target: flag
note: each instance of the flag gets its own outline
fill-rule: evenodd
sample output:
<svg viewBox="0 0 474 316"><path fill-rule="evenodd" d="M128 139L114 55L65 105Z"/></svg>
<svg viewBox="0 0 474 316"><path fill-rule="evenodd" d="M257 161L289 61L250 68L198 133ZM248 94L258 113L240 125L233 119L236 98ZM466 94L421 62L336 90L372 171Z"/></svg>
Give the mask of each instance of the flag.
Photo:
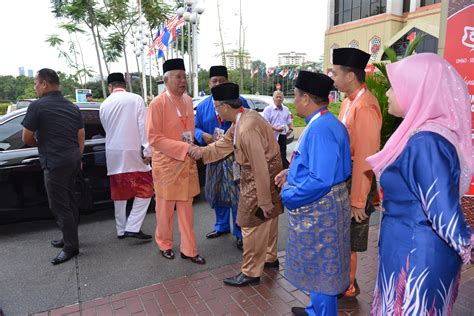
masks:
<svg viewBox="0 0 474 316"><path fill-rule="evenodd" d="M288 76L289 79L292 80L293 80L294 73L294 69L290 69Z"/></svg>
<svg viewBox="0 0 474 316"><path fill-rule="evenodd" d="M253 78L256 73L257 75L258 69L258 67L256 67L255 70L251 71L250 79L251 78Z"/></svg>
<svg viewBox="0 0 474 316"><path fill-rule="evenodd" d="M295 70L295 74L293 79L296 80L298 78L299 72L300 71Z"/></svg>
<svg viewBox="0 0 474 316"><path fill-rule="evenodd" d="M289 73L289 69L284 69L283 72L282 77L286 77L288 74Z"/></svg>
<svg viewBox="0 0 474 316"><path fill-rule="evenodd" d="M275 68L276 67L271 67L267 69L266 73L267 77L271 77L273 75Z"/></svg>
<svg viewBox="0 0 474 316"><path fill-rule="evenodd" d="M159 59L164 57L164 53L163 50L159 49L158 48L157 57Z"/></svg>
<svg viewBox="0 0 474 316"><path fill-rule="evenodd" d="M170 19L167 23L166 25L166 29L171 33L171 41L173 41L176 39L177 35L177 29L183 25L184 23L184 18L182 17L178 17L178 15L176 15Z"/></svg>
<svg viewBox="0 0 474 316"><path fill-rule="evenodd" d="M263 82L265 73L265 68L262 64L261 69L261 79Z"/></svg>
<svg viewBox="0 0 474 316"><path fill-rule="evenodd" d="M410 41L408 42L412 42L416 37L416 33L415 31L411 33L407 36L407 39Z"/></svg>
<svg viewBox="0 0 474 316"><path fill-rule="evenodd" d="M284 69L282 69L278 74L281 76L283 76L284 72Z"/></svg>
<svg viewBox="0 0 474 316"><path fill-rule="evenodd" d="M155 52L155 48L157 47L161 50L164 50L169 44L170 32L164 27L163 29L159 30L158 31L156 36L152 44L149 49L148 54L148 56L152 56Z"/></svg>

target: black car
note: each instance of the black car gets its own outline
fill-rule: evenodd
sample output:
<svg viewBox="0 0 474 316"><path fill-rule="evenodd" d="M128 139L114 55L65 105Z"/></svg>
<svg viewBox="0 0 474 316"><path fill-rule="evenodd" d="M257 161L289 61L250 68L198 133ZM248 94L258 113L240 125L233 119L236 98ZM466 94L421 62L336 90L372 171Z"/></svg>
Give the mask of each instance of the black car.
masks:
<svg viewBox="0 0 474 316"><path fill-rule="evenodd" d="M0 118L0 224L4 223L36 218L46 218L52 216L48 206L47 196L44 186L43 175L38 156L38 151L36 147L29 147L22 142L22 122L26 113L26 107L7 114ZM82 114L85 127L85 146L83 158L83 169L77 181L77 193L80 203L80 210L84 212L111 206L109 183L107 176L105 149L105 132L100 122L99 111L100 103L78 103Z"/></svg>

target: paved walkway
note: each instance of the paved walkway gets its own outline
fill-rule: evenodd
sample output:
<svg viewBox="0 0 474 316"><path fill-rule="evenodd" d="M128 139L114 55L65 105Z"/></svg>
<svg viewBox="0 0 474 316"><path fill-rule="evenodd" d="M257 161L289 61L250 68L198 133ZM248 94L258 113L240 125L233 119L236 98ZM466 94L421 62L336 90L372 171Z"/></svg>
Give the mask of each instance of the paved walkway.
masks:
<svg viewBox="0 0 474 316"><path fill-rule="evenodd" d="M280 270L266 269L259 285L246 287L236 288L223 285L223 278L239 273L240 263L225 266L209 271L202 272L138 289L37 314L41 316L58 315L90 316L125 315L224 315L291 315L291 306L305 306L309 301L308 296L294 287L284 278L285 260L285 252L279 252ZM360 256L358 270L358 282L361 288L361 293L356 299L343 301L339 303L339 315L369 315L377 268L377 248L378 226L372 226L369 235L369 250ZM474 315L474 266L470 265L463 268L461 285L454 311L454 315L465 316Z"/></svg>

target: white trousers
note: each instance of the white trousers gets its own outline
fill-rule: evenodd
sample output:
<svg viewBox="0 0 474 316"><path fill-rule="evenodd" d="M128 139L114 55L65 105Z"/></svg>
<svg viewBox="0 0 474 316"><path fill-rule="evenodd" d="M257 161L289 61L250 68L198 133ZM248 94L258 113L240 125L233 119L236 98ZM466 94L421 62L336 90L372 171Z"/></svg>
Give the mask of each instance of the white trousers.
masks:
<svg viewBox="0 0 474 316"><path fill-rule="evenodd" d="M127 220L126 214L126 210L127 200L118 200L114 201L115 216L116 222L117 236L123 236L125 231L130 232L139 232L147 212L147 210L151 200L151 198L143 198L135 197L132 208Z"/></svg>

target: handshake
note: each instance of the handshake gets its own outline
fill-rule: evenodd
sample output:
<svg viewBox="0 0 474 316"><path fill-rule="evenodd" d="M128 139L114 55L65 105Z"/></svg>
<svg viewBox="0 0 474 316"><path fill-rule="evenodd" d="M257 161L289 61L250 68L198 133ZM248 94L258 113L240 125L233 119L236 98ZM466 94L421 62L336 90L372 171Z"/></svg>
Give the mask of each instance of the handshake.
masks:
<svg viewBox="0 0 474 316"><path fill-rule="evenodd" d="M193 144L190 144L189 148L188 146L188 154L192 159L197 160L201 159L203 155L203 149L200 147Z"/></svg>

